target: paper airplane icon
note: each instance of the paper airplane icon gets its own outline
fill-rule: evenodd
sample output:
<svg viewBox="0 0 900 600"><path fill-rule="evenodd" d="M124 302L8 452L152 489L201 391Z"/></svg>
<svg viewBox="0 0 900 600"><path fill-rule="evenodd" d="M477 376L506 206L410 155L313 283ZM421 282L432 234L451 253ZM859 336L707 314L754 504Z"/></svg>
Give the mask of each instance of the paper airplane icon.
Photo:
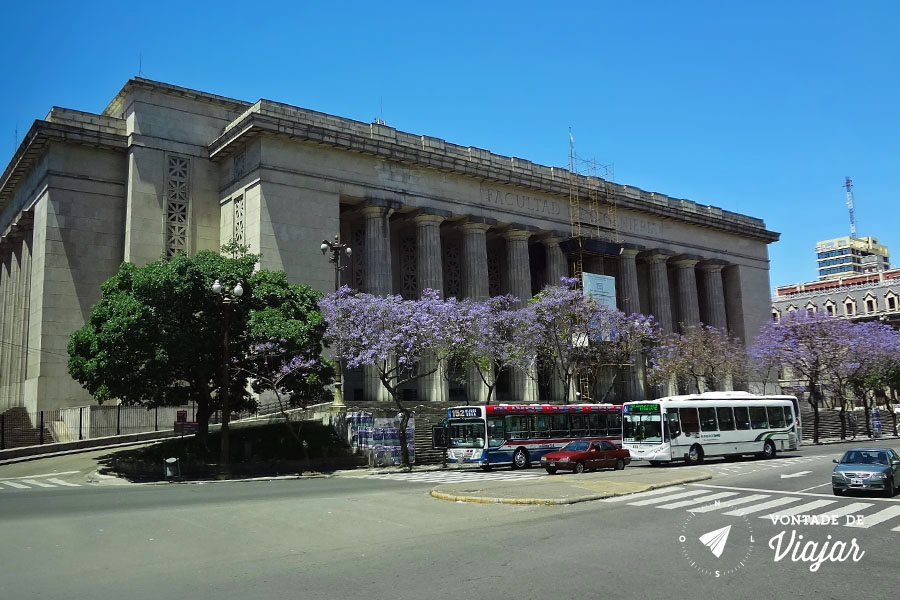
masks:
<svg viewBox="0 0 900 600"><path fill-rule="evenodd" d="M728 525L728 526L706 533L699 538L702 543L709 548L716 558L719 558L724 551L726 542L732 525Z"/></svg>

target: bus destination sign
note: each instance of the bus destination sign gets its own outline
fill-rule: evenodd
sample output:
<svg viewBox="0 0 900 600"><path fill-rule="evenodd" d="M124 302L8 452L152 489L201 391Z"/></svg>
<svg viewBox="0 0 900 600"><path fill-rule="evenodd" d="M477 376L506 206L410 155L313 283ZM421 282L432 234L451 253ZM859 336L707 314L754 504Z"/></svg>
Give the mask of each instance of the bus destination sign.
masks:
<svg viewBox="0 0 900 600"><path fill-rule="evenodd" d="M481 417L480 407L464 407L462 408L454 408L448 409L448 418L477 418Z"/></svg>
<svg viewBox="0 0 900 600"><path fill-rule="evenodd" d="M636 404L632 404L624 406L624 411L626 414L645 413L658 413L660 410L659 405L655 403L640 403Z"/></svg>

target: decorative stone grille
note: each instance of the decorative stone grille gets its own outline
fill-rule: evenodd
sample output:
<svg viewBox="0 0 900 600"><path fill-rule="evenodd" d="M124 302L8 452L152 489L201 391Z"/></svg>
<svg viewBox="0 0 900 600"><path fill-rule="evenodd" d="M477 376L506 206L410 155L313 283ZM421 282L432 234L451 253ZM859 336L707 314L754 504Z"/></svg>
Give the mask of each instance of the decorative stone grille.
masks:
<svg viewBox="0 0 900 600"><path fill-rule="evenodd" d="M365 244L365 227L358 227L352 231L352 240L351 244L352 250L352 288L358 290L364 290L365 274L364 254Z"/></svg>
<svg viewBox="0 0 900 600"><path fill-rule="evenodd" d="M460 298L461 292L462 275L460 246L457 240L447 241L443 248L445 298L453 297Z"/></svg>
<svg viewBox="0 0 900 600"><path fill-rule="evenodd" d="M488 273L489 295L492 297L501 295L501 265L499 252L496 251L492 252L488 252L488 265L487 263Z"/></svg>
<svg viewBox="0 0 900 600"><path fill-rule="evenodd" d="M166 256L170 258L180 251L188 252L188 226L190 191L190 159L176 156L168 156L167 163L165 246Z"/></svg>
<svg viewBox="0 0 900 600"><path fill-rule="evenodd" d="M416 299L418 294L417 279L417 250L416 237L412 235L405 235L400 240L400 260L401 282L401 295L406 299Z"/></svg>
<svg viewBox="0 0 900 600"><path fill-rule="evenodd" d="M244 245L245 241L245 205L244 196L242 195L234 198L233 231L233 240L240 245Z"/></svg>

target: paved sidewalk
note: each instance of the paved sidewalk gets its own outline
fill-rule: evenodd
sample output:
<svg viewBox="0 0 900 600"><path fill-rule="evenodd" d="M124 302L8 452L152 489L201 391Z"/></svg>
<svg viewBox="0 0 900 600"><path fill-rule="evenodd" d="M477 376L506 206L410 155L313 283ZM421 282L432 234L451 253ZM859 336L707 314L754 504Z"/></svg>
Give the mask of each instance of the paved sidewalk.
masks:
<svg viewBox="0 0 900 600"><path fill-rule="evenodd" d="M711 479L711 473L695 471L689 476L662 469L636 468L627 468L621 471L605 471L594 473L556 475L521 481L507 481L490 480L439 485L432 489L431 496L443 500L482 503L559 505L589 501Z"/></svg>

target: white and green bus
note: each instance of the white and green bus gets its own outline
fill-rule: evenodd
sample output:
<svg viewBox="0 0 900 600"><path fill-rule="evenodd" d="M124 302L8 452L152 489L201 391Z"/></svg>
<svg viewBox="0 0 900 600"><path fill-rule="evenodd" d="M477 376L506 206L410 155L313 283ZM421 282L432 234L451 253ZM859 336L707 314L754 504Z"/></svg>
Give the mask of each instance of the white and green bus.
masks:
<svg viewBox="0 0 900 600"><path fill-rule="evenodd" d="M652 400L625 403L623 407L623 448L628 449L633 460L645 460L653 464L683 460L689 464L697 464L710 457L734 457L749 454L772 459L779 451L798 450L800 445L800 426L797 399L793 396L771 395L759 396L744 392L708 392L699 394L668 397Z"/></svg>

